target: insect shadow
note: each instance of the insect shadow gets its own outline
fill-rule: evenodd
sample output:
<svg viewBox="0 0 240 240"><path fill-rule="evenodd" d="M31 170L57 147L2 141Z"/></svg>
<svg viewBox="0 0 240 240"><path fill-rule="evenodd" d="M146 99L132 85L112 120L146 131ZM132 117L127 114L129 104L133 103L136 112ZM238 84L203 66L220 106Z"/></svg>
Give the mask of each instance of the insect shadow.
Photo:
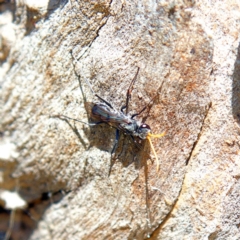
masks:
<svg viewBox="0 0 240 240"><path fill-rule="evenodd" d="M78 77L80 88L84 97L85 107L89 117L94 122L87 123L80 120L63 115L60 114L52 116L53 117L59 118L65 121L73 121L82 123L90 126L94 126L102 124L106 124L110 126L116 130L115 134L115 138L111 152L111 162L109 170L109 176L113 165L116 159L118 159L122 162L124 166L127 166L137 159L145 153L149 152L145 143L147 139L156 159L157 163L157 172L159 169L159 162L155 150L151 141L151 138L161 138L166 133L156 134L152 134L150 126L143 122L134 119L142 113L147 109L150 111L151 106L155 99L156 99L157 95L151 99L151 101L138 112L133 114L129 114L129 104L134 84L137 78L140 68L138 67L135 75L131 82L126 95L126 100L125 104L121 107L120 111L115 109L110 103L94 92L90 84L87 79L85 79L87 84L91 90L92 94L97 98L98 98L99 102L87 102L85 97L83 91L79 75L75 72L76 76ZM122 141L126 138L122 139L120 135L128 137L128 142ZM72 128L79 138L79 135L75 128ZM129 155L131 147L132 153ZM129 144L130 140L133 144ZM83 138L80 138L81 143ZM140 167L142 164L140 160ZM160 91L162 87L161 84Z"/></svg>

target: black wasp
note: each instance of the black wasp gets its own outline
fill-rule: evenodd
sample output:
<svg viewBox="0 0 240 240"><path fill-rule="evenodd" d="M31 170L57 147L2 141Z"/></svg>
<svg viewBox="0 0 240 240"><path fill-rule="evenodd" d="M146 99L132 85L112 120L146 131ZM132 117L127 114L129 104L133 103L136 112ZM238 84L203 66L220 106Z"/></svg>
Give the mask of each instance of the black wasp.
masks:
<svg viewBox="0 0 240 240"><path fill-rule="evenodd" d="M133 88L133 86L137 78L139 71L139 66L136 73L131 82L127 92L126 102L124 106L122 107L120 111L116 110L109 102L105 100L93 91L90 83L86 80L92 92L102 102L98 103L86 102L85 105L87 111L91 119L97 121L93 123L86 123L80 120L68 117L64 115L56 115L53 117L68 119L80 122L92 126L97 125L102 123L106 123L116 129L116 137L114 145L110 155L112 155L115 151L117 147L120 135L120 131L127 135L131 136L131 137L137 145L139 147L135 139L145 140L146 138L149 142L152 150L157 161L157 172L159 169L159 162L155 150L151 141L151 137L156 138L160 138L165 135L165 133L159 134L152 134L150 126L144 123L135 120L135 117L141 114L148 107L155 97L139 112L131 115L130 116L128 112L129 102Z"/></svg>

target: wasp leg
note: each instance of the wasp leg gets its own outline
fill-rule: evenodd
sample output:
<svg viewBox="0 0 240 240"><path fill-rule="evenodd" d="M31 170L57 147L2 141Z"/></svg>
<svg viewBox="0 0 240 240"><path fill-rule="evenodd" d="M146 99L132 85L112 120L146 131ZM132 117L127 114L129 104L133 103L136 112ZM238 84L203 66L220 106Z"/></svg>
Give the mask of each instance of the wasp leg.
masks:
<svg viewBox="0 0 240 240"><path fill-rule="evenodd" d="M137 76L139 72L139 69L141 68L138 67L137 71L134 77L131 82L127 92L126 104L122 107L121 106L121 111L122 113L125 108L126 110L126 114L128 114L128 110L129 100L131 99L131 95L133 88L133 86L137 78Z"/></svg>
<svg viewBox="0 0 240 240"><path fill-rule="evenodd" d="M116 131L116 135L115 139L114 146L111 152L111 155L114 154L118 145L120 134L119 130L117 128Z"/></svg>
<svg viewBox="0 0 240 240"><path fill-rule="evenodd" d="M101 100L107 105L111 108L114 109L110 103L101 97L97 94L94 95L99 98Z"/></svg>
<svg viewBox="0 0 240 240"><path fill-rule="evenodd" d="M135 139L132 135L130 135L132 140L136 147L140 150L141 148L141 146Z"/></svg>
<svg viewBox="0 0 240 240"><path fill-rule="evenodd" d="M115 163L112 161L116 159L113 159L113 155L115 152L117 148L119 140L120 135L120 131L117 129L116 128L116 133L115 140L113 148L111 152L111 161L110 165L109 172L108 176L110 176L113 164Z"/></svg>
<svg viewBox="0 0 240 240"><path fill-rule="evenodd" d="M132 115L131 118L132 119L137 116L139 115L149 107L150 105L158 95L154 96L146 106L139 112Z"/></svg>
<svg viewBox="0 0 240 240"><path fill-rule="evenodd" d="M53 116L49 116L53 118L58 118L63 120L67 120L65 119L76 121L90 126L94 126L102 123L106 123L102 121L94 123L87 123L77 119L73 118L63 115L51 115Z"/></svg>
<svg viewBox="0 0 240 240"><path fill-rule="evenodd" d="M97 97L111 108L113 109L112 105L107 101L94 92L90 83L86 78L85 80L91 91L93 95Z"/></svg>
<svg viewBox="0 0 240 240"><path fill-rule="evenodd" d="M139 115L148 108L149 108L152 102L154 102L155 99L158 95L158 93L149 101L149 103L144 107L143 108L140 112L139 112L132 115L131 118L132 119L137 116ZM163 81L158 91L159 92L161 92L162 87L163 85Z"/></svg>

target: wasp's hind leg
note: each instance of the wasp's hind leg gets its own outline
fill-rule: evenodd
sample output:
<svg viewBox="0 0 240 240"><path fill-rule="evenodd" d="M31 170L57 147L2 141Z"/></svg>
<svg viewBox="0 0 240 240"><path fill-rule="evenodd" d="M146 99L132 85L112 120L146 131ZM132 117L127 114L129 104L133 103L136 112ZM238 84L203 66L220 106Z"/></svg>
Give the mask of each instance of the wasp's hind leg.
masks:
<svg viewBox="0 0 240 240"><path fill-rule="evenodd" d="M83 121L73 118L63 115L59 115L61 114L57 115L53 115L49 117L55 118L59 118L59 119L67 121L67 120L71 120L75 121L91 126L95 126L106 122L101 121L94 123L87 123Z"/></svg>
<svg viewBox="0 0 240 240"><path fill-rule="evenodd" d="M133 88L133 86L137 78L137 76L139 72L139 69L141 68L138 67L137 71L134 77L131 82L127 92L126 103L122 108L121 106L121 111L122 113L125 108L126 110L126 114L128 114L129 100L131 99L131 95Z"/></svg>

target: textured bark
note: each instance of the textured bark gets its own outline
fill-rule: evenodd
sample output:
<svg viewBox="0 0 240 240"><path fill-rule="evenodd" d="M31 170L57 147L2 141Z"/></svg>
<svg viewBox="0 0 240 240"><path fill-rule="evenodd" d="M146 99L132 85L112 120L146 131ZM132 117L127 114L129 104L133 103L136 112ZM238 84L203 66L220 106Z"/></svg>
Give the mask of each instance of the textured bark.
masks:
<svg viewBox="0 0 240 240"><path fill-rule="evenodd" d="M144 239L148 237L152 239L240 239L239 201L240 147L239 129L240 99L238 42L239 38L239 17L240 5L234 0L229 6L227 1L216 2L166 1L70 1L42 1L40 6L38 1L8 3L1 2L2 15L0 32L2 38L1 61L1 130L0 161L1 171L0 194L2 213L0 217L0 234L17 239ZM156 160L147 141L139 151L130 137L122 134L116 154L117 160L111 162L111 152L115 137L115 130L107 125L88 126L84 124L51 117L57 114L63 114L85 122L89 121L84 102L97 102L85 80L89 81L96 93L108 101L119 110L124 104L128 87L137 70L138 66L140 70L130 101L130 113L136 113L157 95L150 107L137 119L150 125L153 133L167 133L164 137L153 141L160 163L160 171L156 171ZM20 198L7 193L16 193ZM13 198L15 204L9 205Z"/></svg>

